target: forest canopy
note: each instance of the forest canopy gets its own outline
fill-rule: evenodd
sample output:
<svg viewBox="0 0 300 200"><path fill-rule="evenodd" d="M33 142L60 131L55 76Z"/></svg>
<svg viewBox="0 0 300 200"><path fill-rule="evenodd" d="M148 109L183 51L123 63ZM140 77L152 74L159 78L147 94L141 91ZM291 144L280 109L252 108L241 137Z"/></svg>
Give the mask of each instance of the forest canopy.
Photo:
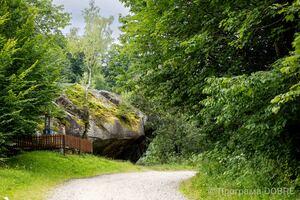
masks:
<svg viewBox="0 0 300 200"><path fill-rule="evenodd" d="M299 90L299 43L299 12L300 4L298 0L282 1L260 0L242 1L188 0L163 0L159 1L147 0L122 0L131 10L131 14L122 18L124 34L120 36L121 43L112 50L108 72L108 77L115 90L131 94L134 102L151 116L160 116L154 128L154 137L145 156L142 161L148 163L165 162L198 155L200 160L209 160L206 170L213 169L218 165L218 170L213 170L215 175L232 174L226 178L231 179L244 175L262 186L298 185L300 151Z"/></svg>

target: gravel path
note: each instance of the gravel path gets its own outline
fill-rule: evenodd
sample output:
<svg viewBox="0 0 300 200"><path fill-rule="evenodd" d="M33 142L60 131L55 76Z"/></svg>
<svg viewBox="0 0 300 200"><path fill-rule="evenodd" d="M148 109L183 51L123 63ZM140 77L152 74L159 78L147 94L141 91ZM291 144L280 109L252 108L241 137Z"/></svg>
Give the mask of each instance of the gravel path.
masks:
<svg viewBox="0 0 300 200"><path fill-rule="evenodd" d="M189 171L163 172L153 171L147 171L149 172L129 173L106 175L84 179L78 179L70 181L55 189L50 196L52 196L47 200L186 200L178 190L180 182L195 175L195 172Z"/></svg>

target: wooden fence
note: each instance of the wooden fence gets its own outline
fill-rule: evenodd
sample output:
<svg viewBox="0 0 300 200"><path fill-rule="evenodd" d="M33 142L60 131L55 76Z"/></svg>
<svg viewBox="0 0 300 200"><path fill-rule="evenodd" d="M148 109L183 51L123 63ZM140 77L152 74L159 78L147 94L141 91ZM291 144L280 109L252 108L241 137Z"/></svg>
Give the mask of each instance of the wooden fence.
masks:
<svg viewBox="0 0 300 200"><path fill-rule="evenodd" d="M92 141L78 137L70 135L43 135L41 136L31 136L21 137L16 139L16 147L19 148L26 150L49 150L62 149L64 153L67 150L78 151L80 154L80 152L85 153L92 153L93 151L93 146Z"/></svg>

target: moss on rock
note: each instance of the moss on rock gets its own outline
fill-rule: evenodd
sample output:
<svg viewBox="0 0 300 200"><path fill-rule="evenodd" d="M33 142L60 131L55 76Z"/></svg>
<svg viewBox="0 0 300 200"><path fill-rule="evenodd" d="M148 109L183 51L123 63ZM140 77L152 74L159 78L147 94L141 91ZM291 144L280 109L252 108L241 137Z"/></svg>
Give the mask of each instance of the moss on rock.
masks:
<svg viewBox="0 0 300 200"><path fill-rule="evenodd" d="M89 109L90 115L97 124L97 125L101 126L105 123L114 122L115 119L119 119L119 120L123 126L133 131L139 130L140 121L140 117L135 113L134 109L127 105L123 102L118 105L110 102L105 102L101 99L96 97L90 90L88 96L88 100L86 103L85 95L85 91L82 86L78 84L74 84L66 88L64 92L68 99L75 105L80 109L83 109L86 105Z"/></svg>

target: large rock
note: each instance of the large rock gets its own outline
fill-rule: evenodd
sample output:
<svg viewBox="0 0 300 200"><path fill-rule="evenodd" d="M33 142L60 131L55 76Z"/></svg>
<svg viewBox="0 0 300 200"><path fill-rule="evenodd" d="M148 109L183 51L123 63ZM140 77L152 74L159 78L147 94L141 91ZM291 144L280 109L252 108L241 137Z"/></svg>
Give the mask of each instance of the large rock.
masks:
<svg viewBox="0 0 300 200"><path fill-rule="evenodd" d="M88 137L94 141L94 152L101 155L119 159L126 159L136 161L144 151L144 124L146 120L146 117L143 113L131 106L126 104L121 98L121 97L113 93L106 91L91 90L88 95L88 100L86 103L83 87L77 84L67 87L64 94L59 97L56 102L66 113L65 121L66 131L67 134L82 135L85 129L85 121L89 121ZM86 110L87 104L88 106L89 114L88 119Z"/></svg>

